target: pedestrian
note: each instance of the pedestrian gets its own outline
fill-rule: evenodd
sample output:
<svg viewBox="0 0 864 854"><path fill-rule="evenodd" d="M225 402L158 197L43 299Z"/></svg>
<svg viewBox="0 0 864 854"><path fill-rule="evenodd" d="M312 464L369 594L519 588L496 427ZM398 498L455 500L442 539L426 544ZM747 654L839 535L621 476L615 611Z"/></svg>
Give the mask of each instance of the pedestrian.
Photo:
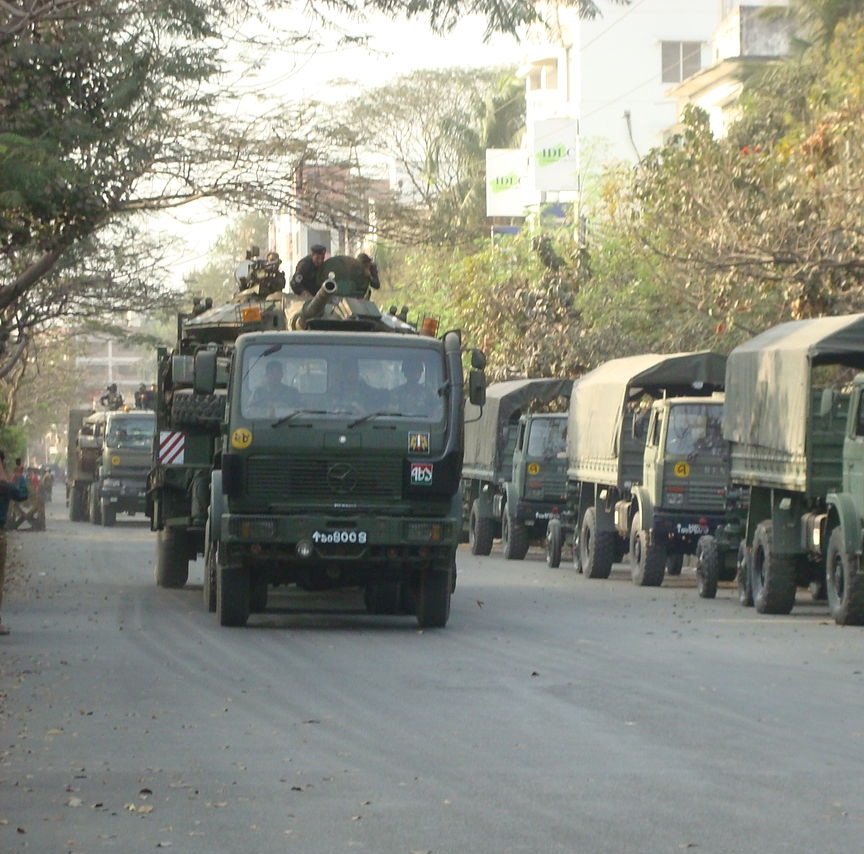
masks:
<svg viewBox="0 0 864 854"><path fill-rule="evenodd" d="M5 583L5 573L7 546L6 532L5 530L10 500L23 501L27 499L28 495L26 479L24 475L23 466L17 465L11 476L7 472L5 466L5 454L0 450L0 607L2 607L3 588ZM9 631L0 617L0 635L8 635Z"/></svg>
<svg viewBox="0 0 864 854"><path fill-rule="evenodd" d="M291 288L294 293L309 298L316 294L320 287L318 280L318 269L324 261L327 252L326 247L320 244L316 244L310 247L310 254L301 259L298 263L291 281Z"/></svg>

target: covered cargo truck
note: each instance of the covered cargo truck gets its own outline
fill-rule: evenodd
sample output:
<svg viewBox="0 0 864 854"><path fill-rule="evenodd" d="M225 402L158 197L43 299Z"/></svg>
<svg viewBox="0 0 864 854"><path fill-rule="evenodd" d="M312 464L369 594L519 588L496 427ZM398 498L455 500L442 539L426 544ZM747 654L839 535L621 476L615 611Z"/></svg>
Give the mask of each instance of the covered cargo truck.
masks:
<svg viewBox="0 0 864 854"><path fill-rule="evenodd" d="M463 533L468 539L473 554L489 555L495 538L501 537L504 558L522 560L531 544L544 542L548 522L565 499L567 403L573 381L568 379L539 378L513 380L489 385L483 409L466 404L465 431L465 457L462 477Z"/></svg>
<svg viewBox="0 0 864 854"><path fill-rule="evenodd" d="M567 516L551 527L549 551L560 554L561 540L569 533L575 565L589 578L608 578L613 564L629 552L633 582L645 586L661 585L666 571L680 573L684 555L695 553L699 538L726 522L726 490L728 483L728 453L721 435L725 357L709 352L650 354L612 360L583 376L572 388L568 427Z"/></svg>
<svg viewBox="0 0 864 854"><path fill-rule="evenodd" d="M864 377L855 373L864 369L864 314L795 321L778 325L735 348L728 358L724 436L731 444L731 480L749 500L738 580L743 604L754 604L761 613L786 614L794 607L797 587L810 587L819 599L826 593L834 620L841 624L864 624L864 581L861 574L862 524L864 509Z"/></svg>

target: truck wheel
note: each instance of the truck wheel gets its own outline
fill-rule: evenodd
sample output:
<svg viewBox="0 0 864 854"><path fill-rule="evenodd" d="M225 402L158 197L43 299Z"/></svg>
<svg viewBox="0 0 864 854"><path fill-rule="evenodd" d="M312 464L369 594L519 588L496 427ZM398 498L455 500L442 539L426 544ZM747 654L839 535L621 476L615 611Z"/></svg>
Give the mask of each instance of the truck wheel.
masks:
<svg viewBox="0 0 864 854"><path fill-rule="evenodd" d="M116 508L109 503L103 500L101 504L100 510L101 524L106 527L111 527L115 525L116 521Z"/></svg>
<svg viewBox="0 0 864 854"><path fill-rule="evenodd" d="M419 628L444 628L449 618L451 594L451 581L449 572L432 569L422 571L418 592L416 607L416 617Z"/></svg>
<svg viewBox="0 0 864 854"><path fill-rule="evenodd" d="M736 562L736 578L739 603L745 607L753 607L753 601L752 590L750 576L750 554L746 544L746 540L742 539L739 544Z"/></svg>
<svg viewBox="0 0 864 854"><path fill-rule="evenodd" d="M402 610L401 605L402 600L401 589L402 585L397 582L389 582L377 584L367 584L364 590L364 602L367 612L371 614L398 614Z"/></svg>
<svg viewBox="0 0 864 854"><path fill-rule="evenodd" d="M92 524L97 525L101 523L101 503L98 494L98 490L95 482L90 485L88 492L88 510L89 520Z"/></svg>
<svg viewBox="0 0 864 854"><path fill-rule="evenodd" d="M469 541L471 553L475 555L490 555L494 536L493 519L481 515L479 501L475 500L472 505L469 520Z"/></svg>
<svg viewBox="0 0 864 854"><path fill-rule="evenodd" d="M841 527L837 527L832 531L829 541L826 564L827 597L831 614L838 625L864 625L864 577L862 573L860 557L845 551Z"/></svg>
<svg viewBox="0 0 864 854"><path fill-rule="evenodd" d="M673 554L667 554L665 565L665 573L670 576L675 577L681 575L683 567L684 555L680 553Z"/></svg>
<svg viewBox="0 0 864 854"><path fill-rule="evenodd" d="M260 613L266 611L268 600L268 585L266 581L253 584L250 591L250 611L253 613Z"/></svg>
<svg viewBox="0 0 864 854"><path fill-rule="evenodd" d="M560 566L562 553L562 543L563 535L560 520L552 518L548 523L545 542L546 560L547 565L551 568L557 568Z"/></svg>
<svg viewBox="0 0 864 854"><path fill-rule="evenodd" d="M174 529L162 529L157 534L157 551L155 575L157 585L164 588L182 588L188 580L188 560L187 541L185 532Z"/></svg>
<svg viewBox="0 0 864 854"><path fill-rule="evenodd" d="M85 490L81 487L76 485L71 488L69 503L69 515L70 521L79 522L86 520L87 512L86 495Z"/></svg>
<svg viewBox="0 0 864 854"><path fill-rule="evenodd" d="M506 505L502 517L502 546L503 556L508 560L523 560L527 554L529 546L527 532L524 525L518 523L509 515Z"/></svg>
<svg viewBox="0 0 864 854"><path fill-rule="evenodd" d="M701 537L697 543L696 556L696 572L698 593L701 598L712 599L716 597L718 583L720 571L720 551L714 536L707 535Z"/></svg>
<svg viewBox="0 0 864 854"><path fill-rule="evenodd" d="M583 573L588 578L608 578L614 561L615 531L605 531L597 532L596 527L596 514L594 508L588 508L585 512L581 523L579 538L579 555Z"/></svg>
<svg viewBox="0 0 864 854"><path fill-rule="evenodd" d="M754 534L753 549L750 568L751 588L754 602L757 612L765 614L789 614L794 606L796 586L795 565L793 561L781 560L773 555L773 522L764 520L758 525Z"/></svg>
<svg viewBox="0 0 864 854"><path fill-rule="evenodd" d="M216 544L212 543L208 541L207 554L206 554L202 589L204 604L208 612L212 613L216 611L216 588L217 584L216 577L217 568L216 555Z"/></svg>
<svg viewBox="0 0 864 854"><path fill-rule="evenodd" d="M630 548L631 578L634 584L638 586L660 586L663 581L667 556L665 547L655 542L649 542L649 532L641 528L641 514L637 513L634 517L631 525Z"/></svg>
<svg viewBox="0 0 864 854"><path fill-rule="evenodd" d="M219 616L220 625L228 627L238 627L246 625L250 614L251 605L250 600L250 580L248 574L239 566L221 566L217 559L216 609Z"/></svg>

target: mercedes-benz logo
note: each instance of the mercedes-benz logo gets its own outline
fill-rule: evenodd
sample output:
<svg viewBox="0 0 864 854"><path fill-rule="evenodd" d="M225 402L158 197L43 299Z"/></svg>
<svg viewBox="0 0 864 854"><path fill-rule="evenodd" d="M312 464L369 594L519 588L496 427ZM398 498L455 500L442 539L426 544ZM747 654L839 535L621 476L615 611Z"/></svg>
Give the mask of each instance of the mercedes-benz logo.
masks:
<svg viewBox="0 0 864 854"><path fill-rule="evenodd" d="M337 463L329 466L327 473L327 480L333 491L339 494L343 494L353 492L357 486L357 476L352 466L346 463Z"/></svg>

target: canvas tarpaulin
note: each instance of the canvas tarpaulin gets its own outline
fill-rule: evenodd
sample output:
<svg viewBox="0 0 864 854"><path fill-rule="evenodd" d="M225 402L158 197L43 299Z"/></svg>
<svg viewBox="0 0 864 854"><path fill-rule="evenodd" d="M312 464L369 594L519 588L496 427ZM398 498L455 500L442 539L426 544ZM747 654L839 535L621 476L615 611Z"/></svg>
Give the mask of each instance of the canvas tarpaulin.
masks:
<svg viewBox="0 0 864 854"><path fill-rule="evenodd" d="M481 415L479 408L467 402L465 408L465 444L464 467L496 471L500 465L500 458L508 425L532 404L547 404L559 397L569 397L573 382L569 379L545 378L512 380L493 384L487 388L486 402Z"/></svg>
<svg viewBox="0 0 864 854"><path fill-rule="evenodd" d="M614 458L626 404L640 391L654 398L709 394L722 389L725 379L725 356L708 351L690 353L666 354L647 354L611 360L585 375L576 384L571 398L568 437L568 456L571 462Z"/></svg>
<svg viewBox="0 0 864 854"><path fill-rule="evenodd" d="M864 313L787 322L774 327L735 348L727 358L726 399L724 418L724 437L732 442L804 455L811 393L811 368L821 365L836 364L864 370Z"/></svg>

